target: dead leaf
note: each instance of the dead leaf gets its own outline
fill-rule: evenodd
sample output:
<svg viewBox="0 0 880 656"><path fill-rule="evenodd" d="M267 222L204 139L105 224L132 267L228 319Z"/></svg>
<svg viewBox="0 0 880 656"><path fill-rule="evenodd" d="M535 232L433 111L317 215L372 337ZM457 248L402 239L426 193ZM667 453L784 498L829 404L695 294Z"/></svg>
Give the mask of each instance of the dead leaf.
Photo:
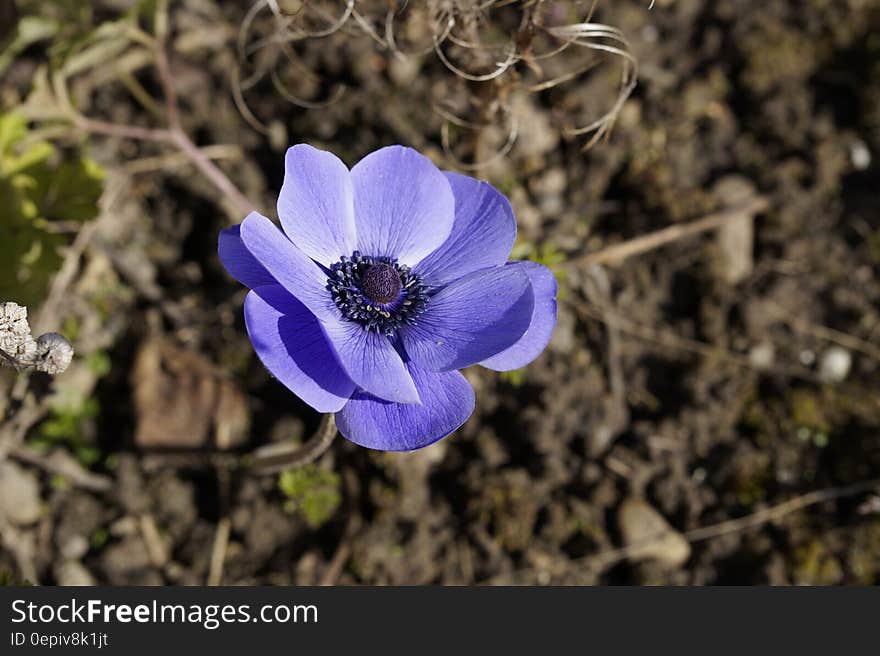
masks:
<svg viewBox="0 0 880 656"><path fill-rule="evenodd" d="M162 338L149 338L142 344L137 355L132 375L137 422L135 441L141 448L196 448L213 447L226 450L239 446L246 441L249 419L247 400L235 383L225 377L202 355L179 347Z"/></svg>

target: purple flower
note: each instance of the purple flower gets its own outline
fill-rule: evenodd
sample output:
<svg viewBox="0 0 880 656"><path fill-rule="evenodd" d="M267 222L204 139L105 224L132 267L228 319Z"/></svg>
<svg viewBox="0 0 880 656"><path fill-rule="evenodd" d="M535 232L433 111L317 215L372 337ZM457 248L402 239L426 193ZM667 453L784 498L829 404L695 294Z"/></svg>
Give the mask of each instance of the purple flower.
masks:
<svg viewBox="0 0 880 656"><path fill-rule="evenodd" d="M264 216L253 212L240 224L219 234L219 256L229 273L251 290L243 306L249 338L266 368L301 399L320 412L333 412L340 432L355 443L374 449L402 451L424 447L455 431L473 413L474 390L458 370L476 364L500 371L520 368L538 356L549 342L556 318L556 282L550 270L533 262L507 262L516 234L515 220L507 199L484 181L437 169L427 158L408 148L393 145L370 154L349 170L336 156L303 144L288 149L284 181L277 204L283 232Z"/></svg>

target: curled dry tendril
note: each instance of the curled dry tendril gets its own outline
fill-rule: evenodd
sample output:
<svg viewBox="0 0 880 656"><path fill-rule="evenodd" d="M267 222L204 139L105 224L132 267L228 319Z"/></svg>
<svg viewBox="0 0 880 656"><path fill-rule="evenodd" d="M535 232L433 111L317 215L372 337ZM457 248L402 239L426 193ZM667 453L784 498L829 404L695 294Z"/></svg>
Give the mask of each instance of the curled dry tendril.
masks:
<svg viewBox="0 0 880 656"><path fill-rule="evenodd" d="M600 66L617 64L620 68L618 92L603 115L585 122L562 118L558 129L567 138L585 137L584 149L588 149L609 134L622 108L637 84L638 63L628 39L619 28L592 20L599 1L595 0L581 22L549 25L554 8L567 7L547 0L432 0L417 4L402 0L339 0L334 3L303 0L292 10L284 11L277 0L256 0L245 15L237 37L238 67L232 74L233 96L245 121L264 134L269 128L247 104L246 92L267 78L277 93L296 106L306 109L324 108L340 100L347 88L337 84L325 99L306 99L283 71L298 70L296 80L316 81L320 78L304 64L293 45L311 39L324 39L342 32L354 38L363 34L398 59L434 57L456 78L469 85L468 94L481 85L490 86L493 102L470 102L470 106L479 114L476 120L454 113L444 101L432 104L441 121L440 132L443 149L450 161L464 169L478 169L511 152L520 131L509 101L513 92L542 93L567 84L576 84ZM456 155L452 137L456 127L477 133L491 126L503 127L506 136L497 152L468 164ZM405 43L402 34L415 25L429 41ZM500 18L505 10L509 19L511 10L520 12L520 28L512 30ZM545 64L566 54L562 73L556 64L552 78L544 75ZM575 50L585 52L585 57L573 56ZM537 53L538 40L546 47Z"/></svg>

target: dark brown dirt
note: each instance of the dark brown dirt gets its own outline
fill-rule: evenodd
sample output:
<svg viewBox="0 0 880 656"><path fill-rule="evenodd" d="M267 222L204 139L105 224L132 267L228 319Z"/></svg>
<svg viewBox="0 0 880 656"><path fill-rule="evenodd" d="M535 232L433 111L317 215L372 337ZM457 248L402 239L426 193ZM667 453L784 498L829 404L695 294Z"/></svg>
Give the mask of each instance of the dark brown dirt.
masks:
<svg viewBox="0 0 880 656"><path fill-rule="evenodd" d="M462 83L432 55L402 64L357 29L296 44L301 60L317 77L302 94L318 98L343 82L349 91L325 109L305 110L286 101L265 78L245 94L250 108L276 137L254 131L234 106L228 82L242 6L184 1L171 14L180 35L198 20L203 45L173 56L187 130L203 143L238 143L242 156L223 165L256 203L269 210L281 183L283 148L303 140L333 150L349 163L388 142L412 145L448 167L431 101L440 98L483 116L466 99L507 98L518 113L522 133L510 153L479 172L511 197L519 222L518 254L552 263L561 280L559 327L546 354L516 376L469 369L477 395L476 413L457 434L423 451L407 454L373 453L339 439L301 486L194 457L184 465L167 454L137 448L132 369L145 340L159 337L212 363L214 377L235 382L252 418L244 452L267 441L308 436L320 419L265 373L250 349L240 314L244 291L224 274L215 253L216 232L230 224L209 183L181 168L125 176L117 223L103 228L87 255L74 293L104 313L91 336L84 318L80 354L106 353L110 370L91 381L100 411L84 421L84 438L101 450L92 468L114 481L107 494L76 489L37 469L45 508L39 521L18 531L33 543L33 561L40 583L58 583L66 561L81 562L93 582L115 584L204 583L219 522L231 524L222 581L232 584L368 583L373 584L880 584L880 501L870 492L812 506L751 528L696 542L684 563L650 559L596 559L623 542L618 510L627 497L641 497L679 533L757 512L803 493L880 477L880 219L877 200L880 142L880 3L870 0L787 2L732 0L603 3L598 18L625 31L640 62L640 82L609 137L582 153L583 138L565 139L560 126L603 111L615 99L617 68L607 67L545 92L525 94L526 67L498 83ZM769 209L756 217L748 272L732 283L722 241L714 232L680 241L600 270L565 264L572 258L724 207L726 190L744 183L769 200ZM109 85L90 94L88 114L141 123L144 114L117 85ZM153 147L92 138L94 156L109 166L158 152ZM454 145L464 159L504 142L500 127L472 145ZM852 362L842 379L824 371L843 349ZM22 575L12 551L0 545L0 568ZM41 52L28 52L14 79L26 79ZM546 64L562 73L574 58ZM153 524L161 549L150 543Z"/></svg>

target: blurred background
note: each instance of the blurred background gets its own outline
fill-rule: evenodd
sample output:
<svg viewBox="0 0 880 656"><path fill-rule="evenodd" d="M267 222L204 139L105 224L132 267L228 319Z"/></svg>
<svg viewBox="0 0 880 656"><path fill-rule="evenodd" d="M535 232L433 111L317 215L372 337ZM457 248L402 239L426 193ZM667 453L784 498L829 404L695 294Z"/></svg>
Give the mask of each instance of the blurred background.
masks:
<svg viewBox="0 0 880 656"><path fill-rule="evenodd" d="M69 369L59 376L0 369L0 580L46 584L879 584L880 552L880 8L878 0L626 0L591 2L551 0L257 0L252 2L193 0L0 0L0 300L27 306L32 333L62 332L78 351ZM418 149L441 166L488 180L511 199L519 224L514 256L550 265L560 281L558 328L546 353L524 370L500 374L476 368L465 372L477 391L477 411L456 435L408 455L372 452L338 438L314 462L291 468L283 455L320 432L321 418L266 373L249 345L242 319L243 288L224 273L216 254L217 234L254 206L273 217L287 146L302 142L331 150L350 165L377 147L398 142Z"/></svg>

